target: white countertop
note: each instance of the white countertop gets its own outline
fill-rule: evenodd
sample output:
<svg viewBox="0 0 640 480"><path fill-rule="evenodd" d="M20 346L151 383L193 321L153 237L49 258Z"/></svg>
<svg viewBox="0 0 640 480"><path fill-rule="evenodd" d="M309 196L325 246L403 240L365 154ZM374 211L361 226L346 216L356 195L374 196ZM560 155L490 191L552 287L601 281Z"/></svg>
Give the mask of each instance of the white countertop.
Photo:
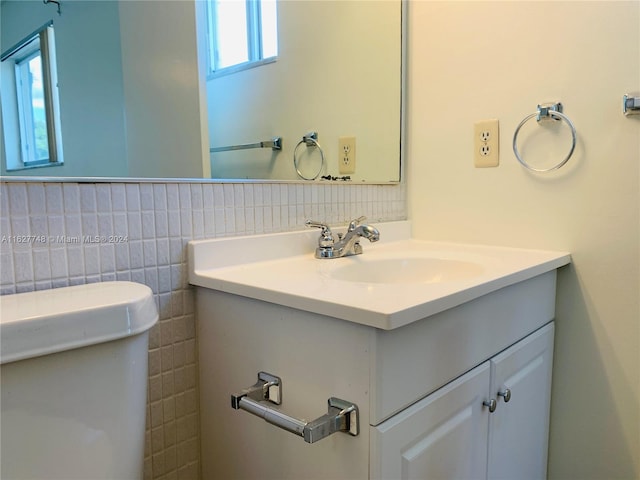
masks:
<svg viewBox="0 0 640 480"><path fill-rule="evenodd" d="M380 241L372 244L362 238L364 254L336 259L315 259L314 253L319 231L311 230L297 232L204 240L189 242L189 282L194 285L252 298L350 321L386 330L393 329L443 311L515 283L532 278L570 263L570 255L565 252L548 251L424 241L410 239L410 222L390 222L373 224L380 232ZM401 281L390 271L390 284L378 279L370 282L340 280L335 278L338 269L353 265L394 259L406 259L410 262L419 259L444 260L471 266L469 275L460 275L444 281L433 275L420 282Z"/></svg>

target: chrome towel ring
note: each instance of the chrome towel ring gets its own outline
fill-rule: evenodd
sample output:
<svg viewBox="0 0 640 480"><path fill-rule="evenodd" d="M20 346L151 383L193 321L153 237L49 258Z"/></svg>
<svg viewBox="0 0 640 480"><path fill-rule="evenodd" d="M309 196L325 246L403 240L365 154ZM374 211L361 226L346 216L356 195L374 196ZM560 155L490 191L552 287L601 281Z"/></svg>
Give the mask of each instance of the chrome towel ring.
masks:
<svg viewBox="0 0 640 480"><path fill-rule="evenodd" d="M308 133L303 136L301 142L300 140L294 149L293 158L294 166L299 177L305 180L316 180L324 168L325 164L325 158L323 150L317 140L318 136L318 133L314 131ZM305 177L302 173L299 168L297 154L298 148L305 143L307 147L315 146L319 150L321 157L321 162L320 167L314 177Z"/></svg>
<svg viewBox="0 0 640 480"><path fill-rule="evenodd" d="M559 169L566 164L571 157L575 149L577 136L575 127L569 118L561 112L563 111L562 103L557 103L538 105L537 112L531 114L525 117L516 128L513 138L513 150L516 157L520 164L531 171L540 172L547 172ZM572 137L572 144L567 156L559 163L551 167L543 169L534 167L527 163L522 157L517 147L517 137L519 132L523 125L533 117L538 121L555 120L557 121L564 120L571 129Z"/></svg>

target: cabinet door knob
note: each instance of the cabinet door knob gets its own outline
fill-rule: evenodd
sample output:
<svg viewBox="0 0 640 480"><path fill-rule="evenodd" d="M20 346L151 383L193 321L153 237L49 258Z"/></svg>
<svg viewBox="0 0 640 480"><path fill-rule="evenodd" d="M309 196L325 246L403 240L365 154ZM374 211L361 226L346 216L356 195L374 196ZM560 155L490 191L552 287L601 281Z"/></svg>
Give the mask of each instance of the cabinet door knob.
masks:
<svg viewBox="0 0 640 480"><path fill-rule="evenodd" d="M489 399L491 400L486 401L488 400L483 401L483 405L488 407L489 408L489 412L493 413L496 409L497 407L497 403L495 399Z"/></svg>
<svg viewBox="0 0 640 480"><path fill-rule="evenodd" d="M503 397L505 403L509 402L511 398L511 391L509 388L505 388L504 390L498 392L497 395L501 397Z"/></svg>

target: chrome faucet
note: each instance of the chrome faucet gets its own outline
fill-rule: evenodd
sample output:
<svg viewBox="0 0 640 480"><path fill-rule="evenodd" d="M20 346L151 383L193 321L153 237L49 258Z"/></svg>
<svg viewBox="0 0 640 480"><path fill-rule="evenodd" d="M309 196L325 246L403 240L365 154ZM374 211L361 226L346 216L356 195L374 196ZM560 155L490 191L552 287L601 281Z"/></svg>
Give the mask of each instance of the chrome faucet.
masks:
<svg viewBox="0 0 640 480"><path fill-rule="evenodd" d="M360 223L367 218L363 216L351 221L345 234L337 234L338 240L336 241L334 235L328 225L318 222L308 221L304 224L308 227L321 228L321 233L315 253L315 258L338 258L351 255L362 254L362 247L358 241L363 237L374 243L379 240L380 234L378 230L374 227Z"/></svg>

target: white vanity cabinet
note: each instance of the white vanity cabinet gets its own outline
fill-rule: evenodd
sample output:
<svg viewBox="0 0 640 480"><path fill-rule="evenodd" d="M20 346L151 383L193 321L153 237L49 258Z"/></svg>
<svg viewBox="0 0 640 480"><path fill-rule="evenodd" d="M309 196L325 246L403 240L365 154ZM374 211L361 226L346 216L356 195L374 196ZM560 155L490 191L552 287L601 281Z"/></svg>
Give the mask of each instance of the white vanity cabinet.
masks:
<svg viewBox="0 0 640 480"><path fill-rule="evenodd" d="M371 478L377 479L486 479L488 422L488 413L482 403L489 398L490 369L488 363L484 363L378 426L372 428Z"/></svg>
<svg viewBox="0 0 640 480"><path fill-rule="evenodd" d="M546 477L548 428L554 325L550 323L509 348L372 429L371 478L380 479L542 479ZM491 400L495 400L495 410L490 412L489 404Z"/></svg>
<svg viewBox="0 0 640 480"><path fill-rule="evenodd" d="M334 259L316 259L312 253L318 243L318 233L307 231L189 242L189 282L195 286L199 370L202 479L211 480L296 480L495 479L524 480L545 478L546 466L557 269L571 262L569 253L422 241L410 238L410 222L391 222L378 225L381 241L365 245L364 254ZM305 443L318 433L316 418L332 419L325 431L341 430L354 403L358 407L359 432L356 436L339 431L312 443ZM275 381L279 377L280 387L268 386L256 380ZM347 430L356 433L350 412ZM485 403L498 405L491 414ZM270 398L262 398L263 386Z"/></svg>
<svg viewBox="0 0 640 480"><path fill-rule="evenodd" d="M202 472L205 479L320 479L351 480L417 478L463 479L503 478L534 479L545 477L553 333L556 271L552 270L396 329L386 330L206 288L196 288L196 298L199 351ZM360 431L358 437L339 432L312 444L249 413L231 408L230 396L254 384L260 370L283 378L281 411L293 417L311 420L325 413L328 398L337 397L359 405ZM508 403L497 394L507 388L512 392ZM497 409L491 414L483 402L497 401Z"/></svg>
<svg viewBox="0 0 640 480"><path fill-rule="evenodd" d="M551 323L495 357L491 360L491 394L497 401L497 408L489 417L489 454L488 479L546 479L547 465L547 442L549 434L550 405L553 353L554 324ZM510 394L510 399L505 404L505 393Z"/></svg>

